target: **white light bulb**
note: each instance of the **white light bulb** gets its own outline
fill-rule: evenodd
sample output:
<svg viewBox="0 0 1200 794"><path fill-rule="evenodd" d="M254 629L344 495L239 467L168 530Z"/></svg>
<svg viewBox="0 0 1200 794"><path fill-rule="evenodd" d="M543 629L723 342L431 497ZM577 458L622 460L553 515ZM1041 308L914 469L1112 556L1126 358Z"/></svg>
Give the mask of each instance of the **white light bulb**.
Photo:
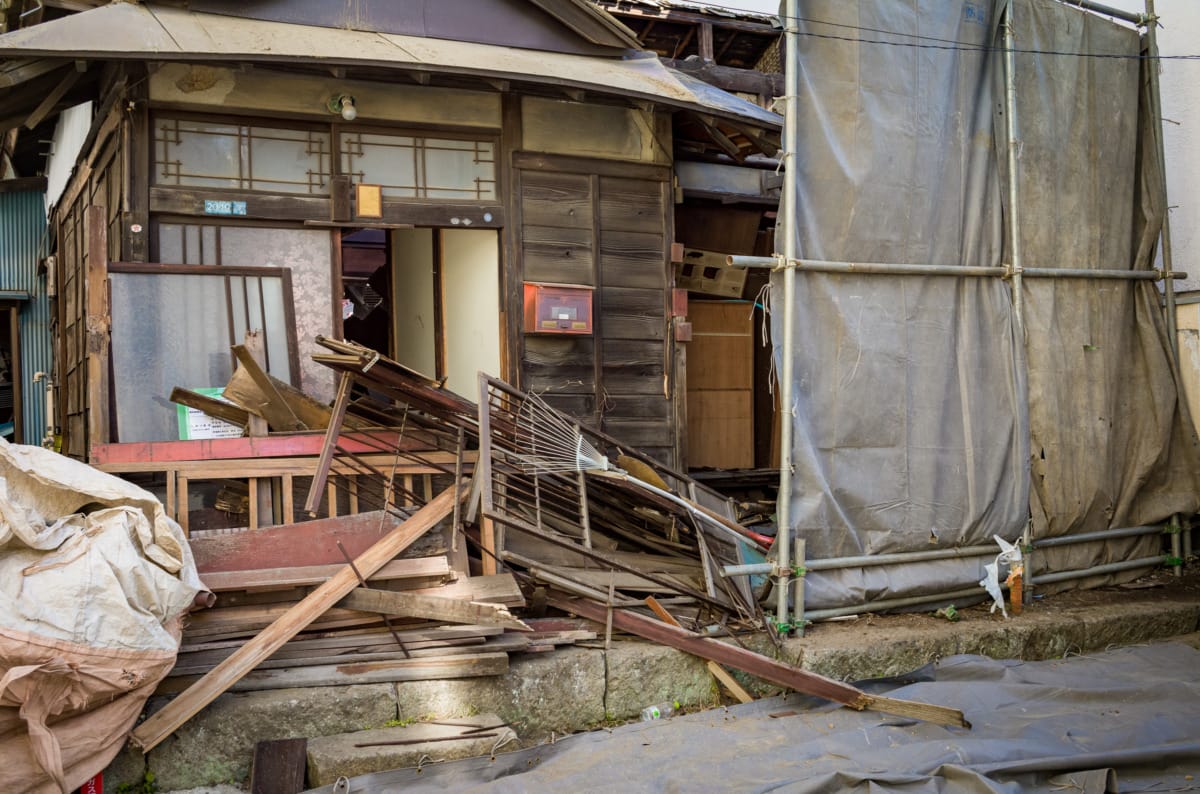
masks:
<svg viewBox="0 0 1200 794"><path fill-rule="evenodd" d="M346 97L342 100L341 107L341 115L344 120L349 122L355 120L357 116L357 110L352 97Z"/></svg>

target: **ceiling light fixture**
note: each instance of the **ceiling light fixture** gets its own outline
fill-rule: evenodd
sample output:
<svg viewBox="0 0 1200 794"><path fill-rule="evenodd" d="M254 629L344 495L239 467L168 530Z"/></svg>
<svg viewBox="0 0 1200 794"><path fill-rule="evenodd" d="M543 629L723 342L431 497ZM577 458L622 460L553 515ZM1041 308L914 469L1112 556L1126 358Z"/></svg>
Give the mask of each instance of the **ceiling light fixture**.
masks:
<svg viewBox="0 0 1200 794"><path fill-rule="evenodd" d="M345 121L354 121L357 117L358 113L354 97L347 94L339 94L330 98L327 104L328 110L332 113L340 114Z"/></svg>

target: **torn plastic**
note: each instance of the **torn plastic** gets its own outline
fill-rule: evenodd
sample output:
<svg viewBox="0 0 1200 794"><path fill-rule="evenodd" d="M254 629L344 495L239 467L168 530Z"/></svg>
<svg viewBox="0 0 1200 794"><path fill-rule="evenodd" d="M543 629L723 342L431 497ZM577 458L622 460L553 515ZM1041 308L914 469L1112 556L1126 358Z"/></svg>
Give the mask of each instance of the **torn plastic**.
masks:
<svg viewBox="0 0 1200 794"><path fill-rule="evenodd" d="M149 695L174 664L182 616L202 587L183 533L152 494L123 480L40 447L10 445L0 439L0 765L9 783L5 791L46 792L75 790L116 756Z"/></svg>
<svg viewBox="0 0 1200 794"><path fill-rule="evenodd" d="M985 576L979 583L994 600L989 613L993 613L998 606L1006 620L1008 615L999 581L999 569L1001 565L1008 565L1011 573L1023 569L1022 553L1019 547L996 535L994 539L1000 547L1001 551L992 562L985 565Z"/></svg>

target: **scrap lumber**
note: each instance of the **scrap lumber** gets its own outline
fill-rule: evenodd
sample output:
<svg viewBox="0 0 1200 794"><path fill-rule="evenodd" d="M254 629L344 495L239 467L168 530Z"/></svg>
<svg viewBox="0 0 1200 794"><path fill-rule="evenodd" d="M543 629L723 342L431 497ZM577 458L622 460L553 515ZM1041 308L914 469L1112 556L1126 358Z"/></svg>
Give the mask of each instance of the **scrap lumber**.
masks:
<svg viewBox="0 0 1200 794"><path fill-rule="evenodd" d="M249 412L237 405L181 387L175 387L170 394L169 400L180 405L198 410L216 419L245 428L249 422Z"/></svg>
<svg viewBox="0 0 1200 794"><path fill-rule="evenodd" d="M133 731L132 738L146 753L278 649L358 585L358 578L351 566L346 566L196 683ZM465 494L461 483L456 482L354 560L355 566L364 577L373 574L452 512L453 506Z"/></svg>
<svg viewBox="0 0 1200 794"><path fill-rule="evenodd" d="M311 565L250 570L214 571L200 573L204 584L211 592L224 592L240 590L289 588L320 584L335 574L343 565ZM417 580L427 580L430 586L453 576L445 556L393 560L370 577L370 581Z"/></svg>
<svg viewBox="0 0 1200 794"><path fill-rule="evenodd" d="M742 703L752 702L754 698L721 666L710 660L706 660L706 666L710 673L736 698ZM647 606L661 619L668 624L683 629L682 625L654 598L650 596L645 599Z"/></svg>
<svg viewBox="0 0 1200 794"><path fill-rule="evenodd" d="M250 794L298 794L305 789L305 777L307 769L307 738L287 739L257 742L251 769Z"/></svg>
<svg viewBox="0 0 1200 794"><path fill-rule="evenodd" d="M255 670L242 676L228 686L227 691L258 691L287 688L337 686L424 680L436 680L503 675L508 670L509 656L504 652L471 655L397 659L393 660ZM214 673L194 681L187 677L165 679L155 694L168 694L190 684L189 688L162 710L168 709ZM133 733L134 740L140 743L140 728Z"/></svg>
<svg viewBox="0 0 1200 794"><path fill-rule="evenodd" d="M971 727L960 710L869 694L857 688L786 664L742 648L698 635L657 620L623 610L611 610L613 626L627 632L745 672L755 677L800 692L834 701L858 710L871 710L950 726ZM548 600L550 605L604 624L609 611L605 605L552 592Z"/></svg>
<svg viewBox="0 0 1200 794"><path fill-rule="evenodd" d="M265 628L282 617L294 607L293 603L250 604L210 609L191 614L184 632L185 640L208 638L245 636ZM524 598L516 581L511 572L493 576L462 579L437 587L412 589L406 592L477 602L501 604L507 607L519 607L525 604ZM378 614L331 606L310 622L310 626L326 629L338 626L360 626L379 622ZM372 574L365 574L369 581Z"/></svg>
<svg viewBox="0 0 1200 794"><path fill-rule="evenodd" d="M237 571L335 564L340 568L344 565L344 558L336 545L340 541L351 555L361 554L380 538L401 524L402 519L386 511L372 511L350 515L333 517L224 534L190 538L189 542L200 577L209 572Z"/></svg>
<svg viewBox="0 0 1200 794"><path fill-rule="evenodd" d="M427 619L445 623L456 623L472 625L494 625L521 631L531 631L528 626L516 618L502 605L476 602L458 599L361 587L352 591L338 603L339 607L381 614Z"/></svg>
<svg viewBox="0 0 1200 794"><path fill-rule="evenodd" d="M254 671L312 666L336 665L421 658L439 658L464 655L478 655L482 653L513 653L527 650L531 643L524 634L501 634L493 638L464 638L433 643L405 643L409 655L398 649L394 641L388 646L377 646L362 653L326 651L321 655L299 655L282 658L273 657L259 664ZM177 665L168 675L173 678L190 676L194 678L207 672L218 662L206 664L191 664L184 659L186 666Z"/></svg>

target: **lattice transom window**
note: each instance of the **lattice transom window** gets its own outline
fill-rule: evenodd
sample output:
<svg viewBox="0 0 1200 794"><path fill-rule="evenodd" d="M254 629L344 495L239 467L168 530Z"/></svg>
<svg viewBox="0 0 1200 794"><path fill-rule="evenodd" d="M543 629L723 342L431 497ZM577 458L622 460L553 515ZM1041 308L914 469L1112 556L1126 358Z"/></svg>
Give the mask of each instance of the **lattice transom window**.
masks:
<svg viewBox="0 0 1200 794"><path fill-rule="evenodd" d="M436 198L477 200L496 199L495 145L489 141L449 139L353 132L339 134L342 173L348 174L353 181L381 185L384 197L405 198Z"/></svg>
<svg viewBox="0 0 1200 794"><path fill-rule="evenodd" d="M326 195L331 171L331 137L328 132L186 119L160 118L155 121L155 156L154 179L157 185L167 185Z"/></svg>

